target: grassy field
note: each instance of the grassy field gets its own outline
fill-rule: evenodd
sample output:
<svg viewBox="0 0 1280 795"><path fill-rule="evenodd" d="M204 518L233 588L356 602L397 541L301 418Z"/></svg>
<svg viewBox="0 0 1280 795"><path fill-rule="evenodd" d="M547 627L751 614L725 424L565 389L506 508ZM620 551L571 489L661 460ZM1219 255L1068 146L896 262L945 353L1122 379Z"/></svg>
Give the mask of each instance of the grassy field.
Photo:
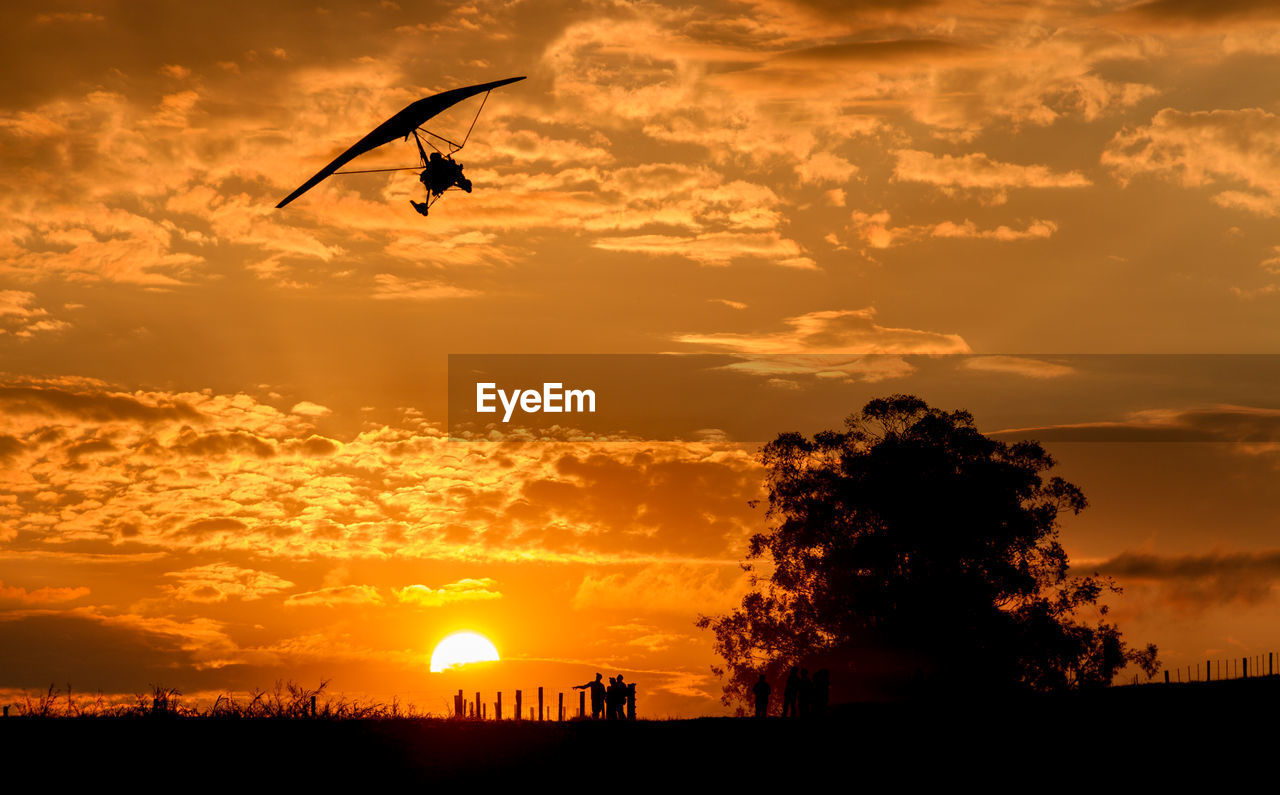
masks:
<svg viewBox="0 0 1280 795"><path fill-rule="evenodd" d="M514 722L375 717L239 717L230 712L202 716L120 714L113 717L11 717L0 722L5 776L22 767L43 771L46 782L95 785L119 775L145 789L239 786L361 790L385 786L528 787L630 789L633 785L700 784L746 789L823 782L949 787L956 780L1069 778L1125 760L1133 778L1211 763L1223 753L1270 759L1280 721L1280 676L1209 684L1125 687L1065 697L997 701L957 699L944 703L845 705L821 719L794 721L732 718L628 722Z"/></svg>

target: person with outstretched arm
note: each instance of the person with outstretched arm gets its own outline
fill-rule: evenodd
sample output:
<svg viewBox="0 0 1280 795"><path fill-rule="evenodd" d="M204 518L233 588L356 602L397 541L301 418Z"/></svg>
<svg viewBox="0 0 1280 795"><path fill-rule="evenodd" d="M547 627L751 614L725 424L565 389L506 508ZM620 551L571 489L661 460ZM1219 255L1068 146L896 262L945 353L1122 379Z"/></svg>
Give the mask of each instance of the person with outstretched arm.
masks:
<svg viewBox="0 0 1280 795"><path fill-rule="evenodd" d="M586 689L590 691L592 714L592 719L600 719L602 713L604 708L605 692L605 686L602 682L602 674L597 672L594 680L581 685L576 685L572 688L581 690Z"/></svg>

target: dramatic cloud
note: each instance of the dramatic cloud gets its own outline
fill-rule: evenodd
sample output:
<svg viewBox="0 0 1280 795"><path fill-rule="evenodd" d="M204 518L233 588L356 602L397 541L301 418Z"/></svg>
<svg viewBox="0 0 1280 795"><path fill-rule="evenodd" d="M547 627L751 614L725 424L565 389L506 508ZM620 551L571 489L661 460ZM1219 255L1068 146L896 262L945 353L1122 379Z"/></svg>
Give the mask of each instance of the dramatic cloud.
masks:
<svg viewBox="0 0 1280 795"><path fill-rule="evenodd" d="M1051 379L1064 377L1076 373L1075 369L1068 365L1034 358L996 355L967 357L963 361L963 366L968 369L986 372L1016 375L1034 379Z"/></svg>
<svg viewBox="0 0 1280 795"><path fill-rule="evenodd" d="M1104 562L1097 567L1100 573L1112 576L1123 583L1157 588L1163 597L1173 603L1178 609L1197 612L1218 605L1236 603L1250 605L1270 600L1280 585L1280 551L1266 550L1254 552L1193 554L1176 556L1126 552Z"/></svg>
<svg viewBox="0 0 1280 795"><path fill-rule="evenodd" d="M90 594L90 589L83 587L44 587L29 589L18 586L6 585L0 581L0 604L15 604L27 607L41 607L57 605L77 600Z"/></svg>
<svg viewBox="0 0 1280 795"><path fill-rule="evenodd" d="M361 605L382 605L383 599L376 587L367 585L348 585L323 588L318 590L293 594L286 599L285 606L289 607L302 606L312 606L327 607Z"/></svg>
<svg viewBox="0 0 1280 795"><path fill-rule="evenodd" d="M626 609L634 605L645 605L648 610L687 613L693 604L698 610L709 614L734 608L747 590L747 575L736 567L697 568L688 566L668 566L664 567L647 567L631 574L623 573L584 576L573 598L574 608L600 607Z"/></svg>
<svg viewBox="0 0 1280 795"><path fill-rule="evenodd" d="M470 578L447 584L439 588L432 588L419 584L411 585L395 590L395 597L399 602L421 607L441 607L445 605L459 602L492 600L502 598L502 594L494 589L495 583L492 579L486 578L475 579Z"/></svg>
<svg viewBox="0 0 1280 795"><path fill-rule="evenodd" d="M1102 159L1123 181L1144 175L1153 175L1187 187L1212 189L1215 203L1260 215L1275 216L1280 208L1280 117L1259 108L1186 112L1167 107L1156 114L1149 124L1125 129L1115 135L1102 155Z"/></svg>
<svg viewBox="0 0 1280 795"><path fill-rule="evenodd" d="M400 427L376 426L339 442L314 434L312 423L324 413L301 403L288 413L244 395L117 393L100 384L44 384L0 389L0 406L8 407L0 431L12 463L0 475L0 483L16 500L0 507L7 531L27 534L29 544L44 541L123 544L169 550L241 551L275 557L424 557L448 559L557 560L650 559L667 555L719 557L748 535L759 518L744 504L759 488L752 456L731 446L616 443L601 449L587 442L489 444L450 442L440 430L406 412ZM235 566L221 564L177 573L169 591L180 598L218 601L288 584ZM376 590L348 587L291 595L289 605L381 600ZM719 494L712 509L695 505L708 494ZM454 583L459 594L482 581Z"/></svg>
<svg viewBox="0 0 1280 795"><path fill-rule="evenodd" d="M35 305L36 295L30 292L15 290L0 290L0 335L10 335L21 338L29 338L38 333L58 331L70 327L68 322L53 318L47 310Z"/></svg>
<svg viewBox="0 0 1280 795"><path fill-rule="evenodd" d="M1007 190L1017 188L1080 188L1090 186L1090 181L1078 172L1058 173L1043 165L1021 165L993 160L984 153L974 153L961 156L937 155L924 151L903 149L893 152L897 159L893 177L900 181L929 183L945 190L970 189L985 193L993 202L1004 203L1007 199Z"/></svg>
<svg viewBox="0 0 1280 795"><path fill-rule="evenodd" d="M837 310L814 312L785 320L788 330L768 333L734 333L686 334L675 336L675 340L684 343L723 349L740 353L768 355L805 353L812 354L859 354L960 353L969 351L967 344L958 336L908 329L882 326L875 322L876 311L873 307L859 310Z"/></svg>
<svg viewBox="0 0 1280 795"><path fill-rule="evenodd" d="M1246 454L1267 454L1280 451L1280 409L1244 406L1220 405L1206 408L1148 409L1130 412L1121 420L1003 430L1000 434L1033 434L1044 440L1135 442L1205 442L1232 443L1237 451Z"/></svg>
<svg viewBox="0 0 1280 795"><path fill-rule="evenodd" d="M1057 230L1057 225L1051 221L1037 220L1031 222L1023 229L1014 229L1003 225L989 229L979 228L974 222L967 220L961 223L945 221L934 224L890 226L890 214L884 210L873 214L855 210L851 215L853 232L871 248L882 249L928 239L975 239L1008 242L1050 238Z"/></svg>
<svg viewBox="0 0 1280 795"><path fill-rule="evenodd" d="M201 603L219 603L234 598L250 601L257 600L292 587L293 583L269 573L238 567L230 564L219 562L168 573L163 575L174 580L173 584L164 586L164 590L175 599Z"/></svg>

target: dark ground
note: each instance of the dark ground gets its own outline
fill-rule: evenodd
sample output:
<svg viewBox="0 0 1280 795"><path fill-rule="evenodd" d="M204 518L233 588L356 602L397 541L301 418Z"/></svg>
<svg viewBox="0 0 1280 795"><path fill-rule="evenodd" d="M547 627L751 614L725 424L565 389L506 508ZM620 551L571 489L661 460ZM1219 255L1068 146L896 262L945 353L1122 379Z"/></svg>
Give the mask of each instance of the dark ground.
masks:
<svg viewBox="0 0 1280 795"><path fill-rule="evenodd" d="M328 791L447 784L486 792L499 783L541 792L549 788L627 790L639 787L710 785L716 790L905 789L1065 789L1072 780L1095 790L1147 785L1187 775L1210 775L1224 785L1237 776L1243 760L1274 767L1280 743L1280 677L1207 684L1127 687L1068 697L845 706L825 718L802 721L735 719L565 723L485 722L409 719L362 721L137 718L129 719L31 719L14 716L0 722L0 792L35 770L42 789L123 784L142 791L282 787ZM1276 786L1273 772L1256 784L1269 792Z"/></svg>

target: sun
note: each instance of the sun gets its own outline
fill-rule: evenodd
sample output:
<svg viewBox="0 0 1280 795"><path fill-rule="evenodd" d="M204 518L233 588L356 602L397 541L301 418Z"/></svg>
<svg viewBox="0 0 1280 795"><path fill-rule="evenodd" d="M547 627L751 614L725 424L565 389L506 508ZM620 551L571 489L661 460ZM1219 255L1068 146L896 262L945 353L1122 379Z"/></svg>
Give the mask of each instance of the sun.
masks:
<svg viewBox="0 0 1280 795"><path fill-rule="evenodd" d="M440 672L450 668L468 663L499 660L499 654L493 643L483 636L473 632L459 632L448 636L437 644L431 655L430 672Z"/></svg>

